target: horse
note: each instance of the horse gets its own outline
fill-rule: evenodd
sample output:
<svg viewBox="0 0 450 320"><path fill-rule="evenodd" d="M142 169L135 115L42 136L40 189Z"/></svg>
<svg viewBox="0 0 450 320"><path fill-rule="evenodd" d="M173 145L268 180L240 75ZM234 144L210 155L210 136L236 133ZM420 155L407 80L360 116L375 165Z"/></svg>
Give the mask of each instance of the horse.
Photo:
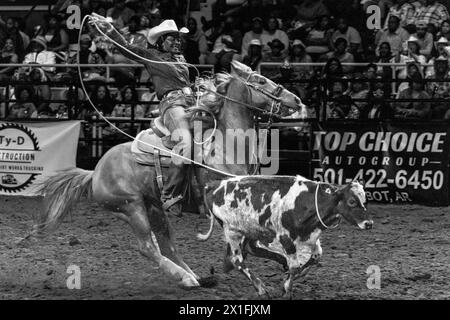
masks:
<svg viewBox="0 0 450 320"><path fill-rule="evenodd" d="M101 205L115 216L129 224L138 242L138 250L144 257L157 264L160 270L168 277L177 281L182 288L199 287L203 280L192 271L179 255L173 239L173 230L167 216L163 212L157 180L157 173L154 167L138 164L131 151L131 141L116 146L108 150L99 161L93 171L75 168L56 173L48 177L42 184L40 192L44 199L45 211L40 222L34 225L33 236L42 237L55 230L61 221L71 210L81 197L86 196ZM295 112L306 115L306 108L298 97L284 88L240 63L233 60L231 73L227 75L227 79L221 86L224 93L221 99L221 105L216 114L217 130L227 133L226 129L235 128L246 130L255 126L254 116L262 111L273 112L274 105L278 106L277 115L289 115ZM232 175L248 175L251 167L249 163L239 164L219 163L210 155L204 157L204 164ZM221 178L220 174L210 172L204 167L197 167L198 184L201 188L207 183ZM214 148L216 153L221 151L226 158L226 147ZM198 109L204 111L204 106Z"/></svg>

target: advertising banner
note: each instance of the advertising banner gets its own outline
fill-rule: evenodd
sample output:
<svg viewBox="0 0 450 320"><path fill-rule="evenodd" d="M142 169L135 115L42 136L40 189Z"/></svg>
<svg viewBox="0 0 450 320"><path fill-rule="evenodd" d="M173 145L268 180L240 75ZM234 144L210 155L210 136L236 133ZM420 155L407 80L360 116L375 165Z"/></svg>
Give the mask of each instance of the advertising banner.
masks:
<svg viewBox="0 0 450 320"><path fill-rule="evenodd" d="M414 122L390 123L336 123L313 124L312 133L313 144L311 170L313 179L330 183L345 184L355 180L363 181L368 200L389 203L419 203L436 206L449 206L449 174L450 126L445 122L427 123Z"/></svg>
<svg viewBox="0 0 450 320"><path fill-rule="evenodd" d="M0 195L11 195L36 196L36 185L48 175L60 170L72 168L76 167L76 157L78 141L80 130L80 121L44 122L6 122L0 121Z"/></svg>

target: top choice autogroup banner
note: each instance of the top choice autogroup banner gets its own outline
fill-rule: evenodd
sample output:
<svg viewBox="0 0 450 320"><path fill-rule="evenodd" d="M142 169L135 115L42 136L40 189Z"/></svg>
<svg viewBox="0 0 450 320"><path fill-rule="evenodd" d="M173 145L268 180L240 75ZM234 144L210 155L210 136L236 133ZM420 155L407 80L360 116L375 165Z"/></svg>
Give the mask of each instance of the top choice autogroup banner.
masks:
<svg viewBox="0 0 450 320"><path fill-rule="evenodd" d="M13 195L32 196L36 195L36 184L44 180L47 175L59 170L63 170L76 167L76 156L80 127L80 121L44 122L34 122L30 123L22 122L0 122L0 195Z"/></svg>
<svg viewBox="0 0 450 320"><path fill-rule="evenodd" d="M449 172L450 128L447 123L387 123L347 123L313 124L313 146L312 169L313 179L330 183L345 184L355 180L364 181L368 201L374 201L392 203L399 203L411 202L437 206L449 206Z"/></svg>

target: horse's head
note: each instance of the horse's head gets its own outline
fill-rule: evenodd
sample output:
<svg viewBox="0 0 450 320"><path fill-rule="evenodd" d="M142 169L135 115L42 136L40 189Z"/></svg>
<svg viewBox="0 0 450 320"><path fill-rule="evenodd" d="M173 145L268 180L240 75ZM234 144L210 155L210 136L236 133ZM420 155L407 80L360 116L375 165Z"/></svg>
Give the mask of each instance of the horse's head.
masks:
<svg viewBox="0 0 450 320"><path fill-rule="evenodd" d="M252 92L252 105L260 108L268 112L271 112L282 117L290 116L295 113L300 115L300 118L306 118L306 106L302 103L301 99L291 92L286 89L282 86L263 76L254 72L251 68L237 61L233 60L231 63L231 73L241 78Z"/></svg>

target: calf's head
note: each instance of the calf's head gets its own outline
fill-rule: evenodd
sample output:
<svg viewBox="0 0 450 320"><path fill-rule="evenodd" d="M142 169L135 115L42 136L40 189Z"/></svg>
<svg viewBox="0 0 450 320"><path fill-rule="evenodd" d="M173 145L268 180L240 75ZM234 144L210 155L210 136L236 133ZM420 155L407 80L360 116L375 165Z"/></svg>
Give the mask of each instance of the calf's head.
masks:
<svg viewBox="0 0 450 320"><path fill-rule="evenodd" d="M367 206L367 202L364 189L362 185L358 182L353 182L341 188L337 192L340 200L338 206L339 213L351 224L357 226L361 229L366 230L371 229L373 225L373 221L369 218L366 206Z"/></svg>

